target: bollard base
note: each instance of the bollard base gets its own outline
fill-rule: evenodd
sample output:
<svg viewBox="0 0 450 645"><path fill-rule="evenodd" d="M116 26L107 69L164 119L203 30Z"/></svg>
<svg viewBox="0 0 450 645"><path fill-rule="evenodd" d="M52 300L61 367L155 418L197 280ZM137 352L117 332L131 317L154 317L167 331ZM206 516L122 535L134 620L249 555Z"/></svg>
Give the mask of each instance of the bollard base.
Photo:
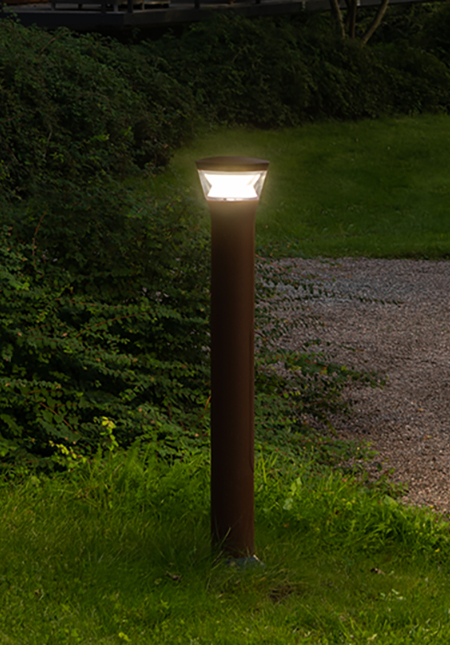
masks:
<svg viewBox="0 0 450 645"><path fill-rule="evenodd" d="M225 562L228 566L233 567L239 569L260 568L264 568L265 564L255 555L251 556L238 558L228 558Z"/></svg>

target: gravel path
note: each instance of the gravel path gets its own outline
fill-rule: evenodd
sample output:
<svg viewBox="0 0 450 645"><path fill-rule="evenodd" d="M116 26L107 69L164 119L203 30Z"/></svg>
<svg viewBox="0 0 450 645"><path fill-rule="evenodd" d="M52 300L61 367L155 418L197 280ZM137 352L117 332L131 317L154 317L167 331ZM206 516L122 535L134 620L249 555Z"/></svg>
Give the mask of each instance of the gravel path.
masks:
<svg viewBox="0 0 450 645"><path fill-rule="evenodd" d="M334 261L287 259L275 263L291 270L300 277L309 276L340 297L323 296L308 303L306 308L325 325L319 334L309 327L301 328L285 340L293 349L299 347L306 339L318 336L333 344L335 357L343 363L359 368L380 370L387 376L387 382L383 389L350 386L345 395L353 403L354 411L350 420L338 416L334 421L340 436L370 442L377 452L384 471L395 468L394 480L408 484L408 491L404 499L410 503L429 506L450 515L450 261L389 260L344 258ZM392 301L383 304L373 299Z"/></svg>

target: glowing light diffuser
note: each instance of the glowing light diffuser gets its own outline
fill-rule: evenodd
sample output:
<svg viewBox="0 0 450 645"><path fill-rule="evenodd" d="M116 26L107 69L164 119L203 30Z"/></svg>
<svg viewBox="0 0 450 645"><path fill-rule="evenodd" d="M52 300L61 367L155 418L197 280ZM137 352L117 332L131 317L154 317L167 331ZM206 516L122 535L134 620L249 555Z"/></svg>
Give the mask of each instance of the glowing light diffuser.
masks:
<svg viewBox="0 0 450 645"><path fill-rule="evenodd" d="M200 179L206 199L231 200L255 200L259 199L266 174L266 171L234 173L229 173L209 171L199 171Z"/></svg>
<svg viewBox="0 0 450 645"><path fill-rule="evenodd" d="M197 167L204 194L207 200L232 201L250 201L259 200L267 172L268 162L262 160L243 157L213 157L197 161Z"/></svg>

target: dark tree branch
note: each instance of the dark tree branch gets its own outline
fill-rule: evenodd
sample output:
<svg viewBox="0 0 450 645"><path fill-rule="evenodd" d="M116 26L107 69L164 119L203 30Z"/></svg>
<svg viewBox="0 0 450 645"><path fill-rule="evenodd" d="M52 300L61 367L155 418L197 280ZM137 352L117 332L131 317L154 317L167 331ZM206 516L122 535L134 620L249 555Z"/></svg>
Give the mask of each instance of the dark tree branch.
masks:
<svg viewBox="0 0 450 645"><path fill-rule="evenodd" d="M362 38L362 43L366 44L380 24L383 18L389 4L389 0L382 0L382 2L375 17L373 21Z"/></svg>
<svg viewBox="0 0 450 645"><path fill-rule="evenodd" d="M333 18L338 32L341 38L345 40L346 34L345 27L341 9L339 4L339 0L330 0L330 7Z"/></svg>
<svg viewBox="0 0 450 645"><path fill-rule="evenodd" d="M356 31L356 26L357 4L357 0L351 0L350 7L348 13L349 20L348 29L348 34L351 39L355 39Z"/></svg>

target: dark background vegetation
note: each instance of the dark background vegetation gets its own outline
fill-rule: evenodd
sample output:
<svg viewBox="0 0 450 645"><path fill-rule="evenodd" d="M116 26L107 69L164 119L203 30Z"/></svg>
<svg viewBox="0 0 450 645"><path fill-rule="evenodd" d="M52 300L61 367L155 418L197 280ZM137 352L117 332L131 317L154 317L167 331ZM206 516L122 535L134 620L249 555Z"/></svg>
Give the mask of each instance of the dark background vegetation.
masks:
<svg viewBox="0 0 450 645"><path fill-rule="evenodd" d="M171 459L202 444L207 439L209 391L208 348L208 243L191 202L171 195L162 204L144 192L136 192L123 180L162 171L176 148L190 141L204 124L239 124L262 129L296 125L312 120L376 118L382 115L448 111L450 103L450 7L446 4L391 8L367 47L357 40L337 38L326 14L253 20L214 14L210 20L151 41L141 37L127 43L93 34L81 35L62 29L51 33L24 28L9 18L0 22L0 456L3 467L48 465L63 453L77 459L113 439L126 447L140 438L154 443L159 454ZM330 404L338 405L340 387L349 374L317 360L296 362L296 390L305 396L287 395L288 409L325 415ZM289 384L266 369L272 360L269 350L258 370L258 391L271 395L281 418ZM368 10L359 24L372 20Z"/></svg>

